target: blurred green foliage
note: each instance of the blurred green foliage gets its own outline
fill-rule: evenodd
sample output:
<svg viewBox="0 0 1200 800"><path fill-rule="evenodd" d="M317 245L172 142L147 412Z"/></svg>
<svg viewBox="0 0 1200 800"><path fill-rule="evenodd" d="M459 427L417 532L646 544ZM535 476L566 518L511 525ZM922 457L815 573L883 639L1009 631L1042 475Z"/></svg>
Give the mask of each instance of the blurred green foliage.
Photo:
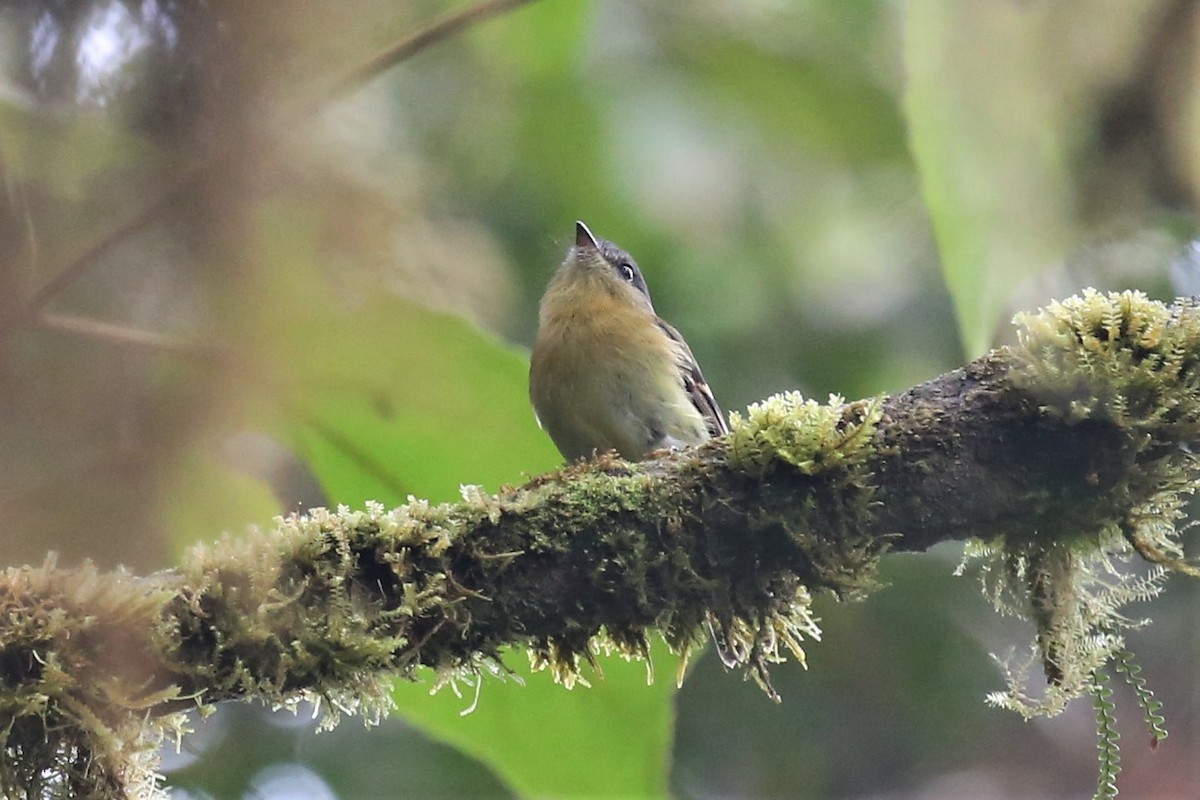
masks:
<svg viewBox="0 0 1200 800"><path fill-rule="evenodd" d="M393 693L407 721L491 766L522 797L582 796L587 797L666 797L675 717L673 706L678 659L659 642L652 652L654 683L648 684L648 665L615 658L601 658L603 673L590 678L591 687L575 687L569 691L553 684L548 673L531 673L520 654L513 653L508 664L522 684L486 680L475 702L472 687L461 687L462 696L445 689L430 698L428 685L399 684Z"/></svg>
<svg viewBox="0 0 1200 800"><path fill-rule="evenodd" d="M1169 293L1166 268L1193 231L1199 160L1194 87L1200 13L1186 0L1141 3L823 0L688 3L542 0L437 43L362 86L296 117L342 75L449 9L443 2L337 4L14 0L0 7L0 494L6 520L0 540L4 563L39 561L47 550L145 569L164 566L180 548L310 504L455 498L462 482L494 489L554 467L556 457L525 401L525 358L540 292L581 218L638 257L662 314L686 334L723 406L732 410L782 389L856 396L904 389L990 346L1009 313L1091 285ZM861 606L823 605L827 640L811 649L809 674L787 664L775 673L781 708L704 656L677 695L672 657L656 653L657 682L647 690L642 666L602 659L606 679L566 693L513 654L508 663L527 683L487 681L474 715L457 716L472 700L407 684L395 690L406 720L368 734L346 725L314 745L310 729L282 732L232 711L199 726L197 760L170 773L182 796L245 796L269 762L303 762L342 797L519 793L526 796L995 797L1081 794L1094 778L1088 715L1031 728L983 707L982 692L999 684L983 653L1028 637L991 619L971 584L949 579L952 556L885 561L892 587ZM1195 783L1197 732L1174 729L1148 769L1138 751L1126 752L1126 789L1146 796ZM1146 667L1181 718L1197 717L1181 689L1195 675L1165 654ZM92 248L150 206L151 214L110 246ZM65 273L36 315L22 305ZM1194 630L1174 634L1194 651Z"/></svg>

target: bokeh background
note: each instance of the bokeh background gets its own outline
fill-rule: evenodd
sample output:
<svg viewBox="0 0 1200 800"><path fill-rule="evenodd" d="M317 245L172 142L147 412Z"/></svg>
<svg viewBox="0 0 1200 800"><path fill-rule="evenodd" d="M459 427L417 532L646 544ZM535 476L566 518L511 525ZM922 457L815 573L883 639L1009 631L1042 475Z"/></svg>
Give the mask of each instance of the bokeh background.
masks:
<svg viewBox="0 0 1200 800"><path fill-rule="evenodd" d="M640 260L661 314L684 332L727 411L785 389L853 397L900 390L955 367L1010 335L1009 316L1087 287L1142 289L1159 298L1200 291L1200 259L1191 248L1200 189L1200 6L1190 0L697 0L538 0L429 40L411 37L470 5L428 1L0 0L0 564L92 561L144 572L170 566L186 547L222 536L259 536L275 514L322 504L454 499L465 482L494 489L556 466L557 454L535 425L524 390L539 293L582 220ZM807 661L777 667L778 706L705 653L675 692L676 659L660 649L651 688L643 665L608 658L592 689L565 691L509 654L525 685L493 679L428 696L428 685L397 685L398 713L374 731L350 721L319 735L309 717L232 703L204 722L162 764L174 798L574 797L1089 798L1095 781L1094 723L1085 702L1056 719L1025 723L982 702L1003 680L988 654L1023 648L1032 632L992 614L973 577L952 578L961 548L884 559L885 589L858 604L818 601L825 634ZM1171 736L1153 752L1130 694L1117 692L1124 747L1123 791L1136 798L1194 798L1200 786L1200 585L1176 578L1131 643L1165 709ZM371 59L406 41L412 45L384 68Z"/></svg>

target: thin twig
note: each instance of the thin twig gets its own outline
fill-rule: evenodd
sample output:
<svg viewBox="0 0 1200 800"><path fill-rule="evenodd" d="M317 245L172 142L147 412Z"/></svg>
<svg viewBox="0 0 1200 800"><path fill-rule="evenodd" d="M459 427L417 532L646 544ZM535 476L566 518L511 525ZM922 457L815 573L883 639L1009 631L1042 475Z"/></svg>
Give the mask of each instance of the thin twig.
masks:
<svg viewBox="0 0 1200 800"><path fill-rule="evenodd" d="M36 319L49 302L118 244L147 227L169 205L180 195L194 184L217 160L215 159L191 166L183 175L162 188L133 216L100 238L34 293L26 305L24 320Z"/></svg>
<svg viewBox="0 0 1200 800"><path fill-rule="evenodd" d="M219 354L209 347L155 332L140 330L79 316L43 312L36 317L36 325L45 329L78 335L115 344L181 355L197 360L206 361L215 360Z"/></svg>
<svg viewBox="0 0 1200 800"><path fill-rule="evenodd" d="M408 37L386 48L347 73L330 85L320 97L314 99L297 110L305 112L315 111L326 102L357 88L399 63L415 55L428 47L454 35L470 26L530 3L535 0L486 0L480 3L449 13Z"/></svg>
<svg viewBox="0 0 1200 800"><path fill-rule="evenodd" d="M294 407L290 410L294 418L311 427L314 432L332 446L341 451L343 456L350 462L356 465L399 498L410 497L412 493L395 474L393 470L372 456L364 449L354 442L346 435L310 414Z"/></svg>

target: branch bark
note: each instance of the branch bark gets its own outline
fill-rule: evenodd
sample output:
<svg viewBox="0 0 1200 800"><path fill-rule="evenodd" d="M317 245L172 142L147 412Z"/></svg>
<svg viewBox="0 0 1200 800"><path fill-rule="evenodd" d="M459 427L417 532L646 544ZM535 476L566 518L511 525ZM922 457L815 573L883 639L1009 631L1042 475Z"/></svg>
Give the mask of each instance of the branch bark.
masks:
<svg viewBox="0 0 1200 800"><path fill-rule="evenodd" d="M1071 572L1053 554L1111 547L1115 537L1160 564L1187 570L1173 542L1180 495L1190 491L1199 470L1190 447L1200 436L1200 310L1189 300L1167 307L1135 294L1088 294L1025 318L1021 343L893 397L820 405L793 395L774 398L733 417L732 434L695 449L663 453L636 465L605 455L490 495L469 487L460 503L310 512L252 540L198 548L178 570L144 578L54 567L10 569L0 581L1 787L10 796L29 796L52 775L66 776L64 785L123 789L146 774L132 741L146 742L146 718L170 725L172 711L240 696L282 702L303 695L329 696L337 706L380 708L383 678L431 667L439 680L485 669L505 647L528 648L564 682L572 682L597 643L642 656L652 629L686 652L708 619L748 670L770 692L767 666L817 633L807 605L813 591L855 597L871 590L877 558L887 549L922 550L942 540L982 537L1002 548L1025 582L1061 682L1069 675L1067 635L1082 637L1047 598L1060 597Z"/></svg>

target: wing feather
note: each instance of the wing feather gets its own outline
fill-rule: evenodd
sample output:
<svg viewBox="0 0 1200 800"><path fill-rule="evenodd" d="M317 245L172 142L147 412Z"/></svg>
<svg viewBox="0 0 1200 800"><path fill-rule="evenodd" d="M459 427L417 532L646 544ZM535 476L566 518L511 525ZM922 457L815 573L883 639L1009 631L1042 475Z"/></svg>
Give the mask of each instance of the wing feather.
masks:
<svg viewBox="0 0 1200 800"><path fill-rule="evenodd" d="M692 351L678 331L672 326L660 318L656 318L657 325L678 345L680 356L679 365L682 381L692 403L704 417L711 436L719 436L729 432L726 420L710 388L706 382Z"/></svg>

